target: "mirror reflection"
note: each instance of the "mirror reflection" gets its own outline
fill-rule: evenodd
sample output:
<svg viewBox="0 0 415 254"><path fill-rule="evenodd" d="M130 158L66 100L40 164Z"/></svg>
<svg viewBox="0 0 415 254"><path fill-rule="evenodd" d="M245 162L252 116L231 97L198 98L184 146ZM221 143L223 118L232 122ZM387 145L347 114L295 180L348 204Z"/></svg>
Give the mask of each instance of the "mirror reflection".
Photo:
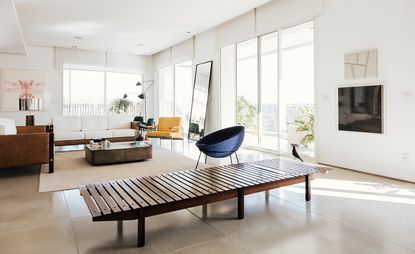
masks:
<svg viewBox="0 0 415 254"><path fill-rule="evenodd" d="M206 115L207 111L207 107L209 92L210 81L211 77L212 61L207 62L196 65L195 76L193 91L193 95L191 111L188 139L196 141L200 139L204 136Z"/></svg>

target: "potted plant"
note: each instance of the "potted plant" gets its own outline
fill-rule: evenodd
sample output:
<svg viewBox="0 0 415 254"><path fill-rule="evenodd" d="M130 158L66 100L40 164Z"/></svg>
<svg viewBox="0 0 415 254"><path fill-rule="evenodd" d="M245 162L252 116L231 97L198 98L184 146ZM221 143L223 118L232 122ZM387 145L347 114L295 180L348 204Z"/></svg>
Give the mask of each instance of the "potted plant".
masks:
<svg viewBox="0 0 415 254"><path fill-rule="evenodd" d="M128 100L126 95L123 96L125 97L113 100L110 105L109 110L111 112L117 114L127 113L130 106L131 106L132 102L129 100Z"/></svg>
<svg viewBox="0 0 415 254"><path fill-rule="evenodd" d="M310 145L314 140L314 115L313 108L308 106L306 106L302 109L302 113L300 117L295 121L297 126L297 131L300 132L305 132L306 134L300 143L306 146Z"/></svg>

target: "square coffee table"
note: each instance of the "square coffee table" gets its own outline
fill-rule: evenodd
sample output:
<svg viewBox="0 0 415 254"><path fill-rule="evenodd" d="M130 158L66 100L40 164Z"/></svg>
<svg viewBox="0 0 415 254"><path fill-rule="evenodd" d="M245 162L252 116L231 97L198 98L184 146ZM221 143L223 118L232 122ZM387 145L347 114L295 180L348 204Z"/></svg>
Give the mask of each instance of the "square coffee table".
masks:
<svg viewBox="0 0 415 254"><path fill-rule="evenodd" d="M85 155L86 159L90 164L95 165L114 164L132 162L146 160L152 158L152 144L143 143L139 144L135 142L115 142L106 147L102 147L95 145L91 145L89 144L85 146Z"/></svg>

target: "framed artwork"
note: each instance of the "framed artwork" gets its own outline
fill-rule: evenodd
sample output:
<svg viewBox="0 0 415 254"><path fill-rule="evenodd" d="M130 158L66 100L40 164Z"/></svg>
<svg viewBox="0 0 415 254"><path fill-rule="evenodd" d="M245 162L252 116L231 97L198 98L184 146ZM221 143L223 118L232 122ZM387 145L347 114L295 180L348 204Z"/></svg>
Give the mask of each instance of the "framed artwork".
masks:
<svg viewBox="0 0 415 254"><path fill-rule="evenodd" d="M26 70L22 70L2 69L0 72L0 111L45 111L49 110L50 102L50 92L48 88L50 80L50 71Z"/></svg>
<svg viewBox="0 0 415 254"><path fill-rule="evenodd" d="M338 129L342 131L367 132L370 133L383 133L383 89L383 84L374 84L372 85L351 86L345 87L338 87Z"/></svg>
<svg viewBox="0 0 415 254"><path fill-rule="evenodd" d="M344 74L346 80L356 79L377 78L378 76L378 50L368 50L370 51L365 51L347 54L344 57Z"/></svg>

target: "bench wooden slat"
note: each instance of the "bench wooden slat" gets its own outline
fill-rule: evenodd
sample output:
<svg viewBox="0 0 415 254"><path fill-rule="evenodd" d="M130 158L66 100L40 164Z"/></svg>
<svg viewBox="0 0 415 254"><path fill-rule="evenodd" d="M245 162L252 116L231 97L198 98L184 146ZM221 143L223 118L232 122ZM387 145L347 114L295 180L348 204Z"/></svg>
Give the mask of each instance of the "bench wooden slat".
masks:
<svg viewBox="0 0 415 254"><path fill-rule="evenodd" d="M154 193L160 197L166 202L173 202L174 200L168 195L162 191L157 188L156 188L152 185L146 181L142 178L137 178L138 182L139 181L150 190Z"/></svg>
<svg viewBox="0 0 415 254"><path fill-rule="evenodd" d="M149 177L142 177L144 178L140 178L148 183L152 185L156 188L163 192L176 201L182 200L182 198L174 193L173 191L164 186L160 184L156 181Z"/></svg>
<svg viewBox="0 0 415 254"><path fill-rule="evenodd" d="M294 173L290 173L276 169L277 168L271 168L263 165L259 165L259 164L257 165L249 165L252 167L259 168L259 169L271 171L277 173L282 177L285 179L290 177L294 177L295 175Z"/></svg>
<svg viewBox="0 0 415 254"><path fill-rule="evenodd" d="M204 183L194 177L191 176L186 174L182 174L178 172L174 172L174 174L181 178L185 179L188 181L196 184L202 188L210 192L211 193L216 193L223 190L213 187L212 185L208 186Z"/></svg>
<svg viewBox="0 0 415 254"><path fill-rule="evenodd" d="M206 183L206 184L215 186L220 189L226 191L233 189L234 189L233 187L225 183L220 183L215 180L210 178L206 178L203 176L198 174L194 171L183 171L185 172L180 172L180 173L189 175Z"/></svg>
<svg viewBox="0 0 415 254"><path fill-rule="evenodd" d="M83 198L90 212L93 217L96 217L101 215L101 211L93 200L86 186L80 186L79 188L81 195Z"/></svg>
<svg viewBox="0 0 415 254"><path fill-rule="evenodd" d="M256 184L260 184L260 183L253 180L240 175L239 173L235 172L230 172L226 171L224 167L220 167L216 169L214 169L217 174L222 175L226 177L230 178L245 186L250 186Z"/></svg>
<svg viewBox="0 0 415 254"><path fill-rule="evenodd" d="M131 198L141 206L144 207L148 205L152 205L153 204L149 203L149 200L144 197L143 192L132 183L131 179L126 179L122 180L119 180L118 183L131 197Z"/></svg>
<svg viewBox="0 0 415 254"><path fill-rule="evenodd" d="M278 172L282 172L285 174L290 174L292 175L298 172L301 173L311 173L315 172L315 168L313 167L308 166L304 164L296 164L296 162L289 162L285 160L277 159L279 160L271 161L261 161L257 163L256 162L256 166L262 166L267 168L268 170L271 169Z"/></svg>
<svg viewBox="0 0 415 254"><path fill-rule="evenodd" d="M183 183L192 188L196 189L203 194L207 195L208 194L216 193L216 191L209 188L207 188L200 184L196 182L191 179L181 175L174 172L170 174L168 175L170 175L179 181Z"/></svg>
<svg viewBox="0 0 415 254"><path fill-rule="evenodd" d="M135 193L139 193L141 198L150 205L154 205L166 203L161 198L156 195L155 195L144 186L143 186L141 182L140 182L135 178L131 179L128 179L127 183L137 192Z"/></svg>
<svg viewBox="0 0 415 254"><path fill-rule="evenodd" d="M238 171L243 172L243 173L253 175L251 174L257 175L261 177L267 181L274 181L284 179L284 177L275 172L272 172L258 168L250 166L251 165L231 165L227 167L229 168L233 168Z"/></svg>
<svg viewBox="0 0 415 254"><path fill-rule="evenodd" d="M86 185L87 188L95 202L101 210L102 214L106 215L107 214L111 214L111 210L104 200L101 196L96 189L94 185L90 184L91 185Z"/></svg>
<svg viewBox="0 0 415 254"><path fill-rule="evenodd" d="M162 181L169 185L169 186L173 187L177 190L183 193L190 198L193 198L197 196L198 195L196 195L179 185L174 182L171 181L167 178L162 175L157 176L155 177Z"/></svg>
<svg viewBox="0 0 415 254"><path fill-rule="evenodd" d="M135 202L123 189L123 188L120 187L116 181L109 181L110 184L124 200L132 209L136 209L140 208L140 205ZM146 203L141 206L142 207L148 206L147 203Z"/></svg>
<svg viewBox="0 0 415 254"><path fill-rule="evenodd" d="M227 183L231 185L236 188L242 188L243 186L243 184L241 184L234 180L220 175L216 174L210 170L203 171L201 170L196 170L196 172L201 173L208 176L216 179L219 181Z"/></svg>
<svg viewBox="0 0 415 254"><path fill-rule="evenodd" d="M116 203L110 196L105 189L102 184L95 184L95 188L97 189L99 193L105 201L112 211L113 212L120 212L121 210L120 208Z"/></svg>
<svg viewBox="0 0 415 254"><path fill-rule="evenodd" d="M279 179L275 174L273 175L264 174L262 170L257 170L259 169L254 168L251 170L243 169L235 167L232 166L234 165L232 165L226 166L226 169L231 170L238 172L242 175L255 179L259 182L264 183L266 183L278 180Z"/></svg>
<svg viewBox="0 0 415 254"><path fill-rule="evenodd" d="M240 165L242 166L237 168L247 171L261 172L262 174L267 175L270 177L277 178L275 179L281 180L286 179L287 175L281 174L275 171L270 171L264 168L260 167L256 167L253 165L245 164L247 165Z"/></svg>
<svg viewBox="0 0 415 254"><path fill-rule="evenodd" d="M190 197L186 195L186 194L178 190L172 186L168 184L160 179L154 176L149 176L153 181L168 189L172 192L174 193L182 199L186 199Z"/></svg>
<svg viewBox="0 0 415 254"><path fill-rule="evenodd" d="M206 174L202 171L199 171L195 170L190 172L192 173L210 181L214 182L231 190L238 188L233 184L226 181L223 181L219 180L211 175L212 174Z"/></svg>
<svg viewBox="0 0 415 254"><path fill-rule="evenodd" d="M185 184L187 183L182 182L175 178L173 174L163 174L161 175L168 179L173 182L185 189L194 194L197 196L199 196L206 195L196 186L192 186L189 184Z"/></svg>
<svg viewBox="0 0 415 254"><path fill-rule="evenodd" d="M221 167L221 169L224 172L236 174L240 177L241 177L245 180L251 179L250 180L250 182L252 182L255 184L260 184L266 182L267 179L261 177L256 174L248 174L245 172L241 170L236 170L235 168L231 168L226 166Z"/></svg>
<svg viewBox="0 0 415 254"><path fill-rule="evenodd" d="M113 188L110 183L106 182L105 182L102 184L104 187L108 192L121 209L121 210L126 211L130 210L130 208L128 204L123 200Z"/></svg>

